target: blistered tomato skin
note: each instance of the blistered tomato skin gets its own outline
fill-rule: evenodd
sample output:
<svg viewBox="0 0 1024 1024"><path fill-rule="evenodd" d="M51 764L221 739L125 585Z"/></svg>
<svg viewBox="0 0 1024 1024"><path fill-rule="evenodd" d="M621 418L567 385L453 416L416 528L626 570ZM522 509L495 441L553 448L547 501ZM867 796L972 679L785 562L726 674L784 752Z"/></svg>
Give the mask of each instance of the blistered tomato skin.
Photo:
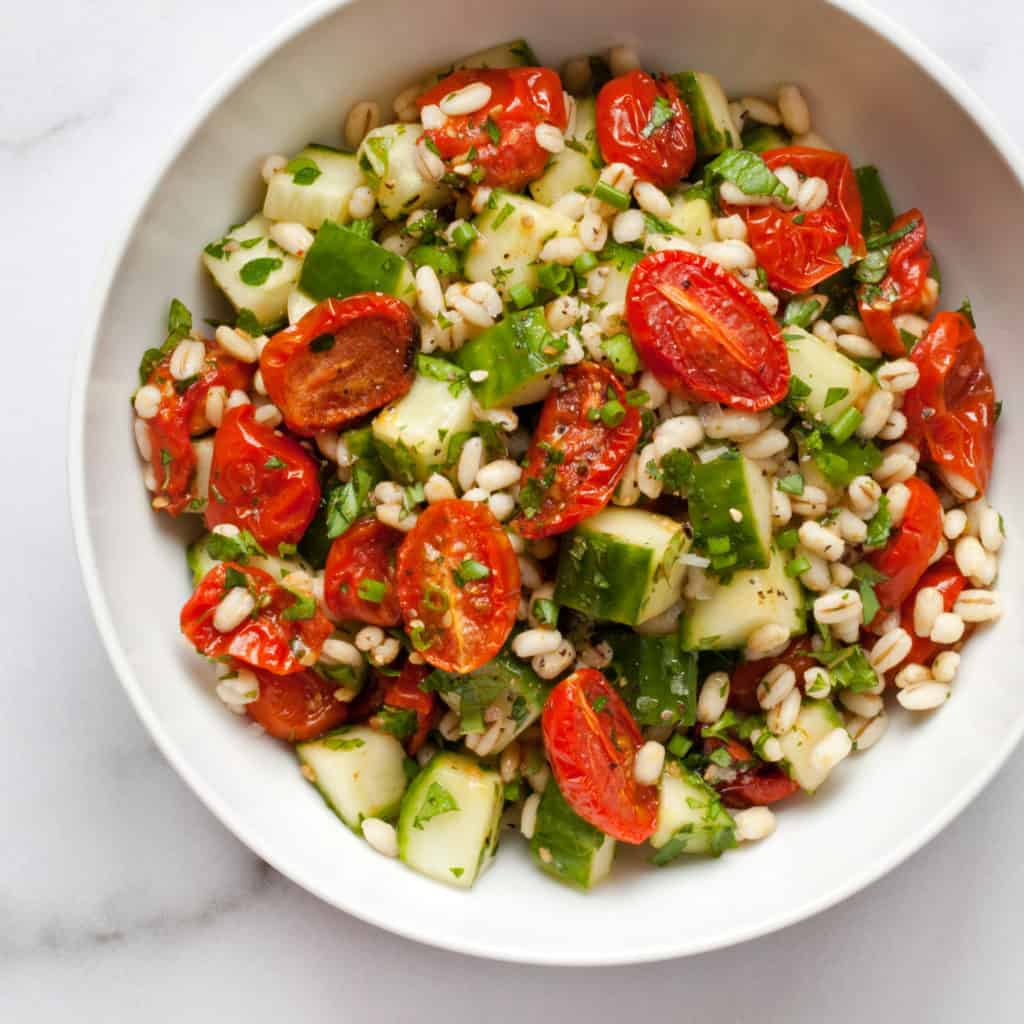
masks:
<svg viewBox="0 0 1024 1024"><path fill-rule="evenodd" d="M789 364L780 327L753 293L720 265L699 255L676 249L646 255L634 268L628 285L625 311L633 342L645 363L665 387L701 401L718 402L737 409L760 412L784 399L789 386Z"/></svg>
<svg viewBox="0 0 1024 1024"><path fill-rule="evenodd" d="M407 753L413 757L425 743L430 732L439 722L442 708L436 693L423 691L420 686L432 672L431 666L406 662L397 678L384 678L382 706L389 708L415 711L417 720L415 732L404 741Z"/></svg>
<svg viewBox="0 0 1024 1024"><path fill-rule="evenodd" d="M651 837L657 827L658 787L638 784L634 776L634 761L643 741L639 728L622 699L600 671L583 667L560 682L549 695L542 714L542 729L545 747L555 783L576 814L608 835L625 843L641 844Z"/></svg>
<svg viewBox="0 0 1024 1024"><path fill-rule="evenodd" d="M704 753L709 754L723 746L728 752L732 761L721 780L712 782L724 805L733 809L743 809L753 806L764 806L778 802L798 792L799 786L778 765L760 762L746 746L734 739L721 740L716 737L704 740Z"/></svg>
<svg viewBox="0 0 1024 1024"><path fill-rule="evenodd" d="M205 511L206 524L211 529L223 522L249 530L267 553L276 554L281 543L298 544L317 511L321 495L318 463L298 442L257 421L251 403L226 410L215 438L210 480L210 494Z"/></svg>
<svg viewBox="0 0 1024 1024"><path fill-rule="evenodd" d="M318 432L338 429L390 403L405 394L411 388L420 336L419 324L409 306L395 297L378 293L366 293L342 299L326 299L312 309L296 324L274 335L261 352L260 369L268 395L279 408L289 429L302 436L312 436Z"/></svg>
<svg viewBox="0 0 1024 1024"><path fill-rule="evenodd" d="M901 610L901 626L913 640L910 651L902 664L928 664L944 646L926 637L918 636L914 628L914 613L917 595L923 588L936 588L942 597L944 611L948 612L952 610L962 590L970 586L969 580L960 572L952 555L947 555L933 566L929 567L904 601Z"/></svg>
<svg viewBox="0 0 1024 1024"><path fill-rule="evenodd" d="M348 705L338 700L334 695L338 685L310 670L284 676L277 675L258 669L253 669L259 684L259 697L245 706L247 715L270 735L290 743L313 740L348 720Z"/></svg>
<svg viewBox="0 0 1024 1024"><path fill-rule="evenodd" d="M691 117L673 82L666 78L655 78L640 70L633 70L606 83L598 95L596 103L597 139L605 163L623 163L630 167L640 180L650 182L665 190L675 187L691 170L697 156Z"/></svg>
<svg viewBox="0 0 1024 1024"><path fill-rule="evenodd" d="M415 647L426 662L442 670L465 674L483 665L501 650L515 623L520 594L519 564L507 534L485 505L452 498L427 506L399 548L397 564L397 590L405 624Z"/></svg>
<svg viewBox="0 0 1024 1024"><path fill-rule="evenodd" d="M353 619L373 625L391 627L399 624L401 616L395 584L395 563L398 549L404 537L401 532L375 519L368 518L356 522L343 534L334 540L326 561L324 584L325 603L336 620L341 621ZM373 600L359 594L361 586L371 588Z"/></svg>
<svg viewBox="0 0 1024 1024"><path fill-rule="evenodd" d="M562 533L607 506L642 432L639 412L627 404L625 387L607 367L587 362L568 368L563 374L563 383L552 391L545 402L529 452L520 490L520 505L524 504L523 494L535 491L536 501L516 519L516 528L523 537L537 539ZM613 426L606 425L597 413L609 400L611 394L624 410L621 422Z"/></svg>

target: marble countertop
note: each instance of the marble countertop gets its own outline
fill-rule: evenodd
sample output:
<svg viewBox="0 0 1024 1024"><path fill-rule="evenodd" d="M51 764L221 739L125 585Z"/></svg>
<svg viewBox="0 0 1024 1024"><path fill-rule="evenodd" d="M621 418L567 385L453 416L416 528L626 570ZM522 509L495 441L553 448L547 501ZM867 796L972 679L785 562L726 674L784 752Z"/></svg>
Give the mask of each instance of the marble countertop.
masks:
<svg viewBox="0 0 1024 1024"><path fill-rule="evenodd" d="M651 1018L741 1021L1018 1021L1024 989L1019 916L1024 899L1024 757L1018 755L955 823L910 862L830 912L762 940L684 961L631 968L553 971L477 961L410 944L330 909L265 866L211 816L158 754L119 687L93 628L75 564L65 496L65 410L73 349L97 254L127 214L123 198L155 159L169 126L179 123L224 62L258 39L287 12L277 0L36 0L9 10L0 44L0 168L7 242L0 250L6 309L5 442L0 448L5 584L0 630L4 655L0 730L0 1021L27 1022L274 1020L331 1016L340 1020L574 1019L612 1022L641 1005ZM1018 98L1024 8L1005 0L946 6L930 0L888 0L888 13L914 30L968 80L1024 143L1024 109ZM429 985L435 1010L423 1011L419 998Z"/></svg>

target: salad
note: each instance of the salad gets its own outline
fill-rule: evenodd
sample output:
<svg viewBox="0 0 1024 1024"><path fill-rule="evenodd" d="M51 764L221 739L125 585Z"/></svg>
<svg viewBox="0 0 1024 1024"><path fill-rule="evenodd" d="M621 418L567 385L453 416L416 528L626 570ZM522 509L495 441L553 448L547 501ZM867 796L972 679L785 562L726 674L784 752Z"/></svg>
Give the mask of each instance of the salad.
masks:
<svg viewBox="0 0 1024 1024"><path fill-rule="evenodd" d="M234 312L204 329L180 300L171 302L166 340L143 354L133 424L153 508L197 523L187 557L194 589L179 616L183 635L217 669L216 696L260 732L292 745L301 771L343 823L381 852L436 880L470 888L494 856L503 824L522 833L540 870L585 889L609 875L617 846L645 846L655 866L723 852L772 833L775 806L820 789L839 764L882 738L890 712L936 710L952 695L964 641L1002 611L995 584L1004 523L986 500L999 407L969 301L947 310L923 210L893 206L876 167L857 166L813 131L807 103L797 86L731 101L709 72L648 73L625 46L551 70L516 40L422 77L398 96L387 124L375 102L358 102L343 123L344 149L318 143L263 161L264 206L205 247L201 261Z"/></svg>

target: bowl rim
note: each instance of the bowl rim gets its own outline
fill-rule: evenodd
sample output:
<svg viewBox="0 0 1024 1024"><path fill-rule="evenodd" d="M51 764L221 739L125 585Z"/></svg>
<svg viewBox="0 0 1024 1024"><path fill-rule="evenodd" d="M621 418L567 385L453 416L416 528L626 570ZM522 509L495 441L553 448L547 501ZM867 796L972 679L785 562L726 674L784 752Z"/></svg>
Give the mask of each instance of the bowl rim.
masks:
<svg viewBox="0 0 1024 1024"><path fill-rule="evenodd" d="M105 598L88 523L86 503L86 397L100 334L101 321L122 259L154 193L179 152L192 140L208 116L254 68L314 23L358 0L314 0L283 20L262 39L238 56L199 96L143 177L126 219L107 242L95 276L72 376L69 408L67 469L73 537L92 617L119 681L159 750L198 798L240 842L288 879L330 905L383 930L426 945L474 957L539 966L607 966L657 962L721 949L773 933L831 908L885 875L929 842L958 815L996 775L1024 734L1024 715L977 772L927 822L885 854L821 894L751 925L728 929L707 940L668 942L639 954L626 950L576 956L571 950L542 956L529 946L515 947L486 939L468 941L456 936L433 934L428 927L394 921L378 910L372 898L328 891L306 879L251 832L244 819L216 794L189 764L186 750L175 743L144 696L122 644ZM970 86L910 31L864 0L821 0L824 4L848 14L897 48L931 78L958 105L995 148L1024 191L1024 152Z"/></svg>

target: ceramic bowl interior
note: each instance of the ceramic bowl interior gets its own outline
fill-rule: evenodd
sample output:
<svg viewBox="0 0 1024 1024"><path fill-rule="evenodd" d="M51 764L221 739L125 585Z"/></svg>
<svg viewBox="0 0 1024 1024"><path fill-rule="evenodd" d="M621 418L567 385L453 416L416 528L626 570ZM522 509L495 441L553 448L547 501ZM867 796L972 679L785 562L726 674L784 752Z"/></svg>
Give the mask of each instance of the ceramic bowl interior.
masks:
<svg viewBox="0 0 1024 1024"><path fill-rule="evenodd" d="M74 521L87 583L103 638L126 689L163 751L200 796L237 836L279 870L340 909L417 940L482 956L546 963L613 963L665 958L725 945L790 924L852 893L916 850L970 800L1008 754L1024 727L1024 693L1013 667L1022 663L1021 631L1012 625L1022 592L1011 540L1000 585L1008 605L1004 622L970 645L951 702L939 713L917 717L898 712L882 745L848 763L815 799L798 799L779 814L779 828L771 840L714 861L693 860L656 870L624 850L611 880L587 896L555 884L536 871L518 837L508 835L496 864L469 895L437 885L376 854L330 815L284 745L256 737L213 697L208 668L181 642L177 614L189 591L182 541L198 531L198 522L174 524L150 511L131 434L128 402L141 350L161 338L163 310L176 295L202 316L223 311L199 267L200 248L262 202L259 161L267 152L294 152L310 139L338 144L344 115L353 102L366 97L386 102L423 71L495 42L524 35L547 65L622 41L636 45L649 68L706 69L719 75L731 95L768 92L782 79L801 82L810 100L816 129L859 162L879 164L898 207L921 206L942 265L945 306L971 297L1001 396L1024 393L1024 361L1017 357L1018 240L1024 233L1019 161L989 117L946 69L899 30L876 16L810 0L787 0L766 23L760 0L595 4L586 0L523 0L511 5L375 0L335 8L325 3L287 25L226 77L175 140L140 215L103 272L73 398L71 461ZM993 498L1015 534L1014 500L1023 487L1009 456L1023 417L1012 400L1002 420Z"/></svg>

